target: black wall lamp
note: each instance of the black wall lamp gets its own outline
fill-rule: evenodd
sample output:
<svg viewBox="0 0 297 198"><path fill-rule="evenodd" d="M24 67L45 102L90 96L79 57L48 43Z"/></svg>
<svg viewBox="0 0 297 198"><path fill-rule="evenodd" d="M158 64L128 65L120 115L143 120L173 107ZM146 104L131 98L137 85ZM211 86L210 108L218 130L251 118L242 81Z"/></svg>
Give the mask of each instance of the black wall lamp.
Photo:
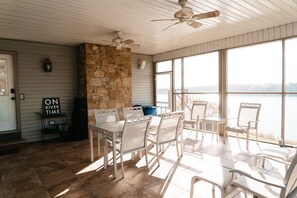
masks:
<svg viewBox="0 0 297 198"><path fill-rule="evenodd" d="M52 63L50 59L48 57L45 61L44 59L43 66L43 68L45 72L52 72Z"/></svg>

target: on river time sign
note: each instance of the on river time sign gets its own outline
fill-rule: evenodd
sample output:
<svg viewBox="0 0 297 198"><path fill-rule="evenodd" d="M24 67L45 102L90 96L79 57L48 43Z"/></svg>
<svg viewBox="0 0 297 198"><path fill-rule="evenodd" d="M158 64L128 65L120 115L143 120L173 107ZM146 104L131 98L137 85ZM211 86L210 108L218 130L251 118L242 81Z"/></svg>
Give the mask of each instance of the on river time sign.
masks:
<svg viewBox="0 0 297 198"><path fill-rule="evenodd" d="M49 116L54 115L59 115L61 114L60 103L59 98L43 98L43 115Z"/></svg>

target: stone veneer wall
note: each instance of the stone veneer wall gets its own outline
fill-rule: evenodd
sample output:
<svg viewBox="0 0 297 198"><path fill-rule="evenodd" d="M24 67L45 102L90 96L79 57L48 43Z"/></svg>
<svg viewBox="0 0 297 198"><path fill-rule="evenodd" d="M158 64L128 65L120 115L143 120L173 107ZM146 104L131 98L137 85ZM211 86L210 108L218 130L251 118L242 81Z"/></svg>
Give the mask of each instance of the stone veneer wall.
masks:
<svg viewBox="0 0 297 198"><path fill-rule="evenodd" d="M132 106L132 83L131 60L131 54L129 49L116 50L116 48L111 46L106 46L94 44L82 44L79 49L79 58L80 56L79 65L79 96L87 98L88 114L88 122L94 122L93 109L102 109L117 108L120 114L122 107L127 107Z"/></svg>

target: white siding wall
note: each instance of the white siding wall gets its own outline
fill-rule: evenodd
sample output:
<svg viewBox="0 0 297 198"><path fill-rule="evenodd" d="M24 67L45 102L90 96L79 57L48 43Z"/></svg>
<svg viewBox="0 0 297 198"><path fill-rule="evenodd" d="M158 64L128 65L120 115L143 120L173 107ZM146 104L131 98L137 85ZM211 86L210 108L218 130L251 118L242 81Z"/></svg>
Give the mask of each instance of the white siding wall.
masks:
<svg viewBox="0 0 297 198"><path fill-rule="evenodd" d="M201 44L184 48L154 55L153 58L153 62L155 62L172 59L181 57L185 57L199 54L218 50L222 49L231 48L248 45L265 42L290 37L297 36L297 22L293 22L295 23L291 23L283 25L265 29L257 31L222 39L216 40Z"/></svg>
<svg viewBox="0 0 297 198"><path fill-rule="evenodd" d="M77 80L77 52L76 48L56 45L43 44L30 42L7 40L0 39L0 50L7 51L15 51L17 54L18 83L19 93L25 93L25 100L20 100L20 111L21 131L22 137L26 142L40 141L40 121L34 113L41 111L41 103L43 97L60 97L61 107L62 111L68 114L68 120L71 121L71 114L73 110L73 103L74 99L77 95L77 89L78 85ZM49 56L53 64L53 71L49 73L43 71L43 60Z"/></svg>
<svg viewBox="0 0 297 198"><path fill-rule="evenodd" d="M132 105L153 105L153 69L152 56L139 54L132 54L131 62L132 68ZM142 70L138 69L138 64L139 60L144 60L146 61L146 65L144 69Z"/></svg>

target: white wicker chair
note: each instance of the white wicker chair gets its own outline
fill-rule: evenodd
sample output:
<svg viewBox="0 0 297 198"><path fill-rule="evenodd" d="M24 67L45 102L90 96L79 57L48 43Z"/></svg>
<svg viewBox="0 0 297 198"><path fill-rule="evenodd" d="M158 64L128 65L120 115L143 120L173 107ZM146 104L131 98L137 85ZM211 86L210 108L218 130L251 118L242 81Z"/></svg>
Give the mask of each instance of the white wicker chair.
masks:
<svg viewBox="0 0 297 198"><path fill-rule="evenodd" d="M145 150L145 154L146 166L148 169L147 148L147 135L151 119L151 117L145 116L147 117L142 117L127 119L125 121L123 132L121 136L121 140L117 142L116 143L116 150L120 153L122 177L124 177L123 155L128 153L132 153L136 151ZM107 150L107 144L105 144L105 149L103 150ZM107 153L105 153L105 158L107 158Z"/></svg>
<svg viewBox="0 0 297 198"><path fill-rule="evenodd" d="M199 130L202 131L202 123L201 119L205 117L206 113L206 111L208 103L207 101L193 101L191 112L191 114L190 119L186 119L182 122L184 122L184 126L190 125L191 127L191 131L195 129L196 131L196 139L198 136L198 132Z"/></svg>
<svg viewBox="0 0 297 198"><path fill-rule="evenodd" d="M160 145L162 145L168 143L176 142L177 155L179 159L180 157L178 147L178 140L180 133L182 129L181 126L182 122L183 112L173 112L169 113L165 113L161 115L161 118L160 123L157 130L149 133L148 140L149 141L155 145L156 149L156 153L157 157L158 165L160 165L159 154L159 149ZM182 139L181 142L181 155L183 155L182 144Z"/></svg>
<svg viewBox="0 0 297 198"><path fill-rule="evenodd" d="M258 128L259 116L261 105L262 104L256 103L241 103L240 106L238 115L236 125L230 125L226 126L226 132L230 131L231 132L236 132L238 139L238 133L246 133L246 145L247 151L249 148L249 136L251 131L254 130L256 133L256 139L258 144Z"/></svg>

